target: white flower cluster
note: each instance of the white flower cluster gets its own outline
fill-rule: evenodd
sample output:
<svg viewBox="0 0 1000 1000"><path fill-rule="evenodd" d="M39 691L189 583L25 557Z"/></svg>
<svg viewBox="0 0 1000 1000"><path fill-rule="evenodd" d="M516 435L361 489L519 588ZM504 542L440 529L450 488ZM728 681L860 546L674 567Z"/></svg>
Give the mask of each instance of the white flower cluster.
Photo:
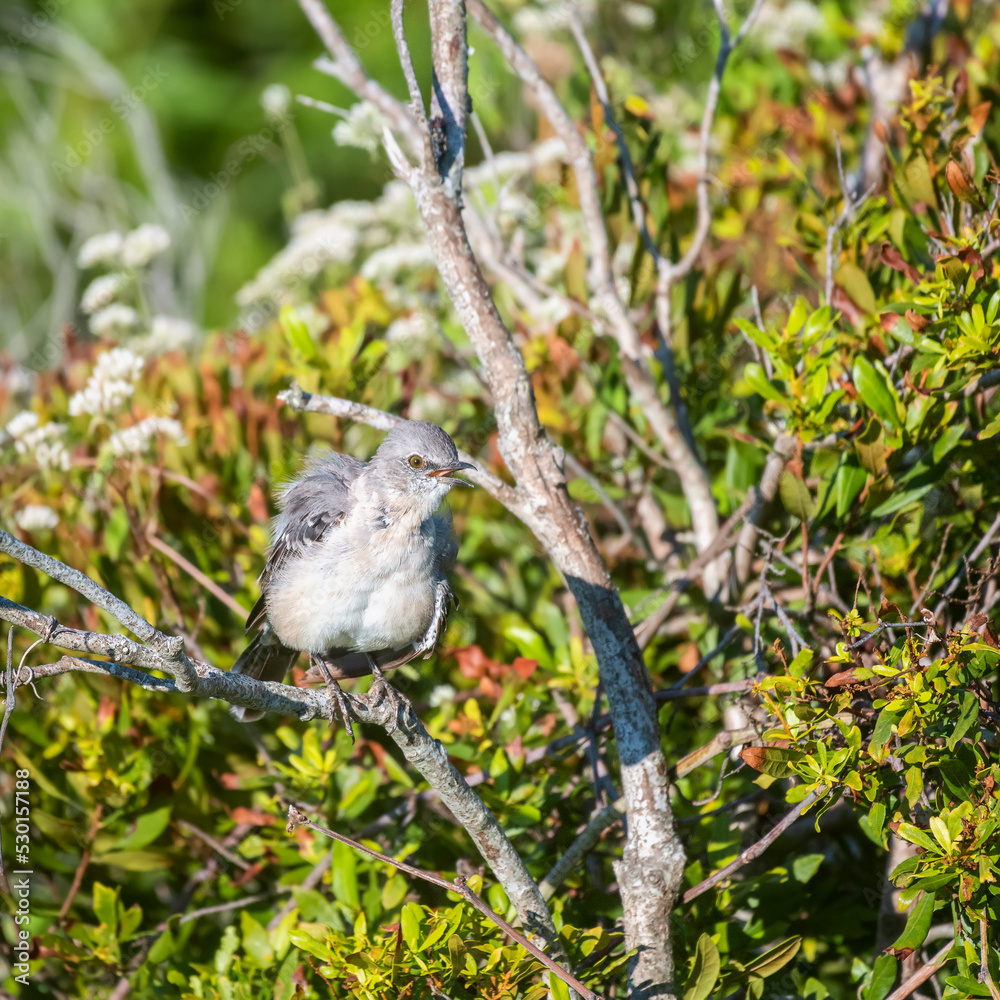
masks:
<svg viewBox="0 0 1000 1000"><path fill-rule="evenodd" d="M397 244L411 244L423 241L423 229L411 192L403 182L391 181L375 201L344 201L334 204L329 210L304 213L293 222L291 241L237 295L236 301L246 312L242 320L247 329L255 329L276 315L278 306L294 300L303 283L313 278L326 266L353 263L361 252ZM269 304L258 316L253 307L260 303Z"/></svg>
<svg viewBox="0 0 1000 1000"><path fill-rule="evenodd" d="M429 247L424 242L414 244L398 244L378 249L365 260L361 268L361 276L376 284L384 284L394 282L402 272L435 267L434 257Z"/></svg>
<svg viewBox="0 0 1000 1000"><path fill-rule="evenodd" d="M432 689L428 698L428 702L431 707L438 708L453 702L457 694L456 690L452 685L446 684L441 684Z"/></svg>
<svg viewBox="0 0 1000 1000"><path fill-rule="evenodd" d="M163 436L181 445L187 444L187 439L180 423L172 418L156 417L149 417L132 426L115 432L109 439L108 444L112 452L117 456L139 455L146 451L157 436Z"/></svg>
<svg viewBox="0 0 1000 1000"><path fill-rule="evenodd" d="M161 354L170 351L184 350L196 341L198 330L197 326L189 321L176 317L158 315L153 317L148 334L132 338L129 342L131 349L144 356Z"/></svg>
<svg viewBox="0 0 1000 1000"><path fill-rule="evenodd" d="M332 132L334 141L339 145L360 148L375 154L381 143L383 130L386 125L386 119L373 103L366 101L361 101L350 108L343 120L335 125Z"/></svg>
<svg viewBox="0 0 1000 1000"><path fill-rule="evenodd" d="M122 251L122 260L126 267L137 268L145 266L156 256L170 247L170 237L166 230L161 226L153 224L143 224L125 236Z"/></svg>
<svg viewBox="0 0 1000 1000"><path fill-rule="evenodd" d="M120 262L123 244L123 235L119 232L113 231L89 237L78 250L77 263L81 269L88 269L99 264L106 265L113 265Z"/></svg>
<svg viewBox="0 0 1000 1000"><path fill-rule="evenodd" d="M89 322L90 331L101 338L129 333L139 325L139 316L135 309L122 303L113 303L92 316Z"/></svg>
<svg viewBox="0 0 1000 1000"><path fill-rule="evenodd" d="M170 246L170 236L164 227L154 224L144 224L124 236L120 232L114 231L96 235L85 241L78 252L77 261L79 267L85 269L98 265L117 266L122 264L129 268L141 268Z"/></svg>
<svg viewBox="0 0 1000 1000"><path fill-rule="evenodd" d="M144 364L142 359L126 348L115 348L98 356L94 369L85 387L70 398L68 405L70 416L107 414L120 408L134 392L134 384L141 374Z"/></svg>
<svg viewBox="0 0 1000 1000"><path fill-rule="evenodd" d="M49 507L41 504L29 504L14 514L14 521L18 527L27 532L38 532L52 530L59 522L59 515Z"/></svg>
<svg viewBox="0 0 1000 1000"><path fill-rule="evenodd" d="M31 411L23 411L9 421L5 429L7 434L13 441L16 452L21 455L33 455L35 460L42 469L58 469L67 470L70 465L70 455L61 439L67 425L53 422L40 424L37 414Z"/></svg>
<svg viewBox="0 0 1000 1000"><path fill-rule="evenodd" d="M80 305L81 311L88 315L94 314L108 306L127 288L130 280L129 276L122 272L113 272L95 278L83 293Z"/></svg>
<svg viewBox="0 0 1000 1000"><path fill-rule="evenodd" d="M621 5L620 12L624 20L632 27L639 29L650 29L655 26L656 18L656 12L654 8L632 2L626 2Z"/></svg>

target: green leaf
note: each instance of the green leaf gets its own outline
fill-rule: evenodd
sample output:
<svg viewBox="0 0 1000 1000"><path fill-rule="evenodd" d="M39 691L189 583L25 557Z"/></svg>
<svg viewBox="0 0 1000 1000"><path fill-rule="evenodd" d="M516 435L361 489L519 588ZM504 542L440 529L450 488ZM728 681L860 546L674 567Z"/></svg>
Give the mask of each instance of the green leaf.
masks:
<svg viewBox="0 0 1000 1000"><path fill-rule="evenodd" d="M910 490L895 492L887 499L869 512L872 517L886 516L903 509L920 499L938 483L932 482Z"/></svg>
<svg viewBox="0 0 1000 1000"><path fill-rule="evenodd" d="M900 713L883 708L878 717L869 742L869 752L881 749L891 736L892 728L899 720Z"/></svg>
<svg viewBox="0 0 1000 1000"><path fill-rule="evenodd" d="M401 928L404 941L412 951L416 951L421 934L421 926L423 919L423 911L419 905L411 901L403 906L400 917Z"/></svg>
<svg viewBox="0 0 1000 1000"><path fill-rule="evenodd" d="M923 789L923 771L921 767L917 766L911 766L906 773L906 791L905 796L908 804L912 809L919 799Z"/></svg>
<svg viewBox="0 0 1000 1000"><path fill-rule="evenodd" d="M93 890L93 906L95 915L100 923L108 928L112 940L117 936L117 910L118 890L110 888L96 881Z"/></svg>
<svg viewBox="0 0 1000 1000"><path fill-rule="evenodd" d="M743 375L744 379L754 392L766 399L781 403L788 403L785 398L770 382L760 365L753 362L748 362L744 369Z"/></svg>
<svg viewBox="0 0 1000 1000"><path fill-rule="evenodd" d="M932 462L938 463L959 443L967 429L967 425L959 423L946 428L935 441L932 450Z"/></svg>
<svg viewBox="0 0 1000 1000"><path fill-rule="evenodd" d="M357 877L357 857L354 850L348 846L337 841L332 846L332 862L331 866L332 880L332 888L335 898L349 907L352 911L356 911L360 905Z"/></svg>
<svg viewBox="0 0 1000 1000"><path fill-rule="evenodd" d="M843 518L850 510L854 500L863 488L868 478L868 472L851 462L844 462L837 473L835 484L836 498L836 513L838 518Z"/></svg>
<svg viewBox="0 0 1000 1000"><path fill-rule="evenodd" d="M890 955L880 955L875 961L869 984L861 991L862 1000L883 1000L889 993L895 982L898 964L896 958Z"/></svg>
<svg viewBox="0 0 1000 1000"><path fill-rule="evenodd" d="M911 824L905 822L900 824L897 830L897 835L911 843L917 846L922 847L934 854L939 855L941 852L939 845L924 831Z"/></svg>
<svg viewBox="0 0 1000 1000"><path fill-rule="evenodd" d="M570 996L569 987L560 979L554 975L549 977L549 987L553 1000L570 1000Z"/></svg>
<svg viewBox="0 0 1000 1000"><path fill-rule="evenodd" d="M881 426L878 421L873 419L869 423L864 432L855 441L855 450L862 467L873 475L880 476L885 466L886 447Z"/></svg>
<svg viewBox="0 0 1000 1000"><path fill-rule="evenodd" d="M782 502L786 510L801 521L808 521L814 511L814 505L810 491L803 480L786 470L782 475L780 482L779 490Z"/></svg>
<svg viewBox="0 0 1000 1000"><path fill-rule="evenodd" d="M282 307L279 316L279 325L285 335L294 348L298 350L305 358L312 358L315 354L315 347L306 324L297 316L292 306L287 305Z"/></svg>
<svg viewBox="0 0 1000 1000"><path fill-rule="evenodd" d="M775 337L766 331L761 331L756 324L744 319L734 319L735 325L753 342L769 351L774 349L777 345Z"/></svg>
<svg viewBox="0 0 1000 1000"><path fill-rule="evenodd" d="M156 840L165 829L169 823L172 806L166 806L142 815L137 819L135 829L126 837L116 842L116 850L126 850L144 847Z"/></svg>
<svg viewBox="0 0 1000 1000"><path fill-rule="evenodd" d="M265 968L273 963L275 957L266 930L244 909L240 914L241 934L244 950L260 967Z"/></svg>
<svg viewBox="0 0 1000 1000"><path fill-rule="evenodd" d="M792 863L792 870L794 878L801 883L806 883L815 875L823 861L825 856L822 854L817 853L798 856Z"/></svg>
<svg viewBox="0 0 1000 1000"><path fill-rule="evenodd" d="M409 888L407 880L401 875L397 873L388 879L381 892L381 903L384 910L391 911L404 900Z"/></svg>
<svg viewBox="0 0 1000 1000"><path fill-rule="evenodd" d="M867 275L862 269L852 262L846 262L834 271L834 280L865 313L872 314L876 312L876 299Z"/></svg>
<svg viewBox="0 0 1000 1000"><path fill-rule="evenodd" d="M702 933L696 945L694 963L686 983L683 1000L707 1000L711 993L718 979L721 966L720 956L717 947L708 934Z"/></svg>
<svg viewBox="0 0 1000 1000"><path fill-rule="evenodd" d="M959 741L978 723L979 709L979 699L972 691L962 691L960 698L959 714L952 732L946 739L946 745L949 750L954 750Z"/></svg>
<svg viewBox="0 0 1000 1000"><path fill-rule="evenodd" d="M160 852L137 850L126 850L124 851L114 851L96 855L92 859L94 863L121 868L129 871L144 872L161 870L169 864L168 858Z"/></svg>
<svg viewBox="0 0 1000 1000"><path fill-rule="evenodd" d="M801 936L794 936L782 942L756 958L745 967L745 973L764 978L768 977L778 971L794 958L800 948L802 940Z"/></svg>
<svg viewBox="0 0 1000 1000"><path fill-rule="evenodd" d="M171 956L176 946L176 942L169 926L155 941L149 951L146 960L153 965L157 964L165 960Z"/></svg>
<svg viewBox="0 0 1000 1000"><path fill-rule="evenodd" d="M415 787L414 782L407 772L393 756L391 753L386 753L382 759L382 763L386 770L390 778L409 788Z"/></svg>
<svg viewBox="0 0 1000 1000"><path fill-rule="evenodd" d="M878 416L882 423L897 429L903 424L899 413L900 406L898 398L885 375L877 370L863 355L858 355L855 360L852 377L862 402Z"/></svg>
<svg viewBox="0 0 1000 1000"><path fill-rule="evenodd" d="M129 526L128 517L124 506L115 506L104 528L104 545L108 556L114 562L118 562L122 546L129 533Z"/></svg>
<svg viewBox="0 0 1000 1000"><path fill-rule="evenodd" d="M883 830L886 814L886 808L884 803L880 802L874 802L871 807L868 814L869 826L872 832L876 837L880 838Z"/></svg>
<svg viewBox="0 0 1000 1000"><path fill-rule="evenodd" d="M907 948L915 950L922 946L929 931L935 906L935 897L933 893L924 892L909 914L905 927L902 933L892 946L896 950Z"/></svg>

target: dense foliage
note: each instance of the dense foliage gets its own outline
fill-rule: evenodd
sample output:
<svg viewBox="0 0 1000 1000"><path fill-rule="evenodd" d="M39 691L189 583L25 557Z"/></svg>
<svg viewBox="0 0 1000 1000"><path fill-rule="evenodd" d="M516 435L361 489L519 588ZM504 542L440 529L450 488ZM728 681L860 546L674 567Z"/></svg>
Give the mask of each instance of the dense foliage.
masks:
<svg viewBox="0 0 1000 1000"><path fill-rule="evenodd" d="M723 600L690 585L645 651L654 689L665 690L699 666L698 683L748 681L744 691L661 703L663 749L673 764L726 728L758 727L754 745L676 778L675 809L687 850L686 889L719 870L814 792L818 803L758 859L676 911L679 992L688 1000L737 995L885 999L897 982L955 937L936 985L944 997L991 997L1000 978L997 554L1000 314L998 243L1000 12L956 2L890 122L874 121L857 66L871 44L890 62L903 51L912 8L861 23L847 4L767 6L726 72L713 152L715 222L698 268L675 292L674 362L687 416L723 518L738 510L781 438L791 446L746 582L733 576ZM379 735L273 718L242 727L217 703L199 703L76 672L20 690L4 747L2 838L10 866L15 768L30 772L33 954L27 990L0 957L3 989L15 996L109 996L124 975L136 996L544 997L540 965L467 905L303 828L285 833L286 803L401 860L449 876L462 872L500 914L508 904L465 835ZM392 181L374 198L296 215L284 250L240 291L241 326L197 335L182 352L152 302L181 270L164 231L137 230L83 253L81 313L41 372L6 363L0 389L0 524L93 577L212 664L228 666L242 649L243 611L254 604L277 486L320 446L369 455L380 437L368 427L282 409L274 398L288 383L442 424L466 451L501 472L491 405L465 336L444 296L407 191ZM454 587L461 600L437 655L393 674L541 880L596 809L617 798L615 741L602 725L597 666L563 584L528 531L481 491L454 491L450 499L461 544ZM526 357L545 429L578 461L567 473L636 625L653 615L693 554L684 495L627 388L613 343L596 334L587 313L586 261L573 179L546 124L516 102L498 54L474 33L474 105L497 150L468 171L468 199L490 233L535 280L533 309L500 279L495 296ZM708 5L595 5L590 22L659 248L676 256L693 232L696 174L688 126L700 116L702 84L683 86L693 66L707 74L719 33ZM664 362L653 315L654 269L635 231L612 137L555 7L520 6L512 20L596 148L616 271L646 341ZM604 996L623 996L624 962L614 870L622 828L613 826L549 901L575 972ZM0 558L0 595L74 625L116 632L115 623L60 584ZM338 139L376 150L380 125L358 110ZM873 134L885 143L885 177L866 190L860 163ZM26 664L51 662L45 646L27 654ZM14 634L18 659L34 638Z"/></svg>

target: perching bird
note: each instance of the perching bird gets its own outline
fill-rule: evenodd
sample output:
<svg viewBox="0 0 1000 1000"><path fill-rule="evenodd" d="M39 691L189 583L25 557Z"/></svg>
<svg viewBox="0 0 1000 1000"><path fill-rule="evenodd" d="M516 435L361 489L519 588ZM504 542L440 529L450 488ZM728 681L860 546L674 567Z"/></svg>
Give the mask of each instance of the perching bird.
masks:
<svg viewBox="0 0 1000 1000"><path fill-rule="evenodd" d="M475 467L459 459L454 442L445 431L426 421L406 421L391 429L369 463L334 452L308 463L304 473L282 491L281 511L272 525L272 542L261 578L261 596L247 620L247 633L257 633L231 670L266 681L281 681L301 651L308 651L330 681L329 664L348 653L365 653L377 678L388 654L413 647L390 665L433 651L446 619L451 593L446 576L458 553L449 509L441 503L453 485L467 485L450 474ZM236 707L234 717L247 722L258 719L262 713Z"/></svg>

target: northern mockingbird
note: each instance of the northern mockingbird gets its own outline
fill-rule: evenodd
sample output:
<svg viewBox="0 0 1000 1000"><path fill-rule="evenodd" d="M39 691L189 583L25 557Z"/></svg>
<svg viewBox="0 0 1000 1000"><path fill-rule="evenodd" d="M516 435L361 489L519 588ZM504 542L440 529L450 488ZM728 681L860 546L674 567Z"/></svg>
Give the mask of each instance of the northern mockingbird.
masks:
<svg viewBox="0 0 1000 1000"><path fill-rule="evenodd" d="M303 474L281 491L281 511L272 524L272 542L261 578L261 596L247 619L247 633L257 633L231 670L266 681L281 681L302 650L334 686L349 733L350 727L343 699L328 667L350 653L366 653L373 674L381 680L380 666L395 665L433 650L446 620L451 593L446 576L458 553L449 509L441 503L452 486L465 484L451 473L475 467L459 460L454 442L445 431L426 421L407 421L390 430L369 463L335 452L309 462ZM263 714L236 707L234 716L247 723ZM391 656L408 646L413 647L397 659Z"/></svg>

